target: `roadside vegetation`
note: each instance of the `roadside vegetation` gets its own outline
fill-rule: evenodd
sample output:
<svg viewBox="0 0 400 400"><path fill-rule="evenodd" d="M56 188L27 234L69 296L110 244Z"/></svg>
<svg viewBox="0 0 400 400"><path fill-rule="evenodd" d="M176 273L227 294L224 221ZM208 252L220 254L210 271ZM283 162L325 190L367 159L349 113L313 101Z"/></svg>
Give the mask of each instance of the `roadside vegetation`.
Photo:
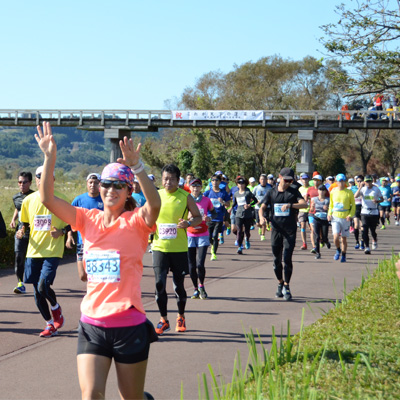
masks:
<svg viewBox="0 0 400 400"><path fill-rule="evenodd" d="M15 208L12 199L13 195L18 193L18 189L17 178L13 179L0 179L0 186L2 190L0 193L0 210L4 219L7 229L7 237L0 240L0 269L11 268L13 267L14 259L14 237L15 231L9 227ZM86 177L79 179L66 181L62 174L56 171L55 189L60 192L63 193L70 202L78 195L84 193L86 190ZM37 189L34 177L31 189L36 191ZM69 254L72 250L65 249L65 254ZM33 176L36 168L31 170Z"/></svg>
<svg viewBox="0 0 400 400"><path fill-rule="evenodd" d="M362 278L360 287L336 301L334 308L325 314L311 326L304 328L296 335L289 335L283 340L274 334L270 346L266 347L252 331L246 334L249 351L249 357L244 368L239 353L235 363L231 383L220 381L210 365L211 382L204 373L199 380L199 399L274 399L278 400L303 399L400 399L400 284L395 271L395 263L399 257L393 256L392 259L381 261L375 271Z"/></svg>

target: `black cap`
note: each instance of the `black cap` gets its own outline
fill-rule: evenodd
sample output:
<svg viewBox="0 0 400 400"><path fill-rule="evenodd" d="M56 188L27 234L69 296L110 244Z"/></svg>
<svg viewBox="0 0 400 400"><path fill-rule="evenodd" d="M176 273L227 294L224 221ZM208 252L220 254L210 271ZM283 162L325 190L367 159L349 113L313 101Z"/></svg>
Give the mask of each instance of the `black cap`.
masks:
<svg viewBox="0 0 400 400"><path fill-rule="evenodd" d="M280 171L280 175L284 178L282 179L290 179L294 180L294 174L295 176L293 169L286 167Z"/></svg>
<svg viewBox="0 0 400 400"><path fill-rule="evenodd" d="M369 181L373 181L373 179L371 175L366 175L364 179L365 182Z"/></svg>
<svg viewBox="0 0 400 400"><path fill-rule="evenodd" d="M202 182L200 178L196 178L190 181L190 186L192 186L196 184L200 185L201 186L202 186Z"/></svg>

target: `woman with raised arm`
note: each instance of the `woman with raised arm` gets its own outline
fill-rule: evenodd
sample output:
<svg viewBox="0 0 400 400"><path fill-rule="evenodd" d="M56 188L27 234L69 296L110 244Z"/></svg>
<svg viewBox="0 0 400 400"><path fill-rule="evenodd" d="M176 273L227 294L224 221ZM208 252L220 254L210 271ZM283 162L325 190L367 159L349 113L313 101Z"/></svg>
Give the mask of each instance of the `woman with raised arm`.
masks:
<svg viewBox="0 0 400 400"><path fill-rule="evenodd" d="M83 399L104 398L107 377L113 357L115 362L120 396L124 399L142 399L147 397L144 391L145 378L150 342L156 340L154 328L147 319L142 305L140 284L143 268L142 259L147 247L148 235L156 230L155 224L162 204L156 188L148 177L140 160L140 144L134 149L132 140L125 137L120 143L123 158L105 167L101 175L100 192L104 205L104 210L77 208L54 196L53 172L55 167L57 150L49 122L43 122L43 131L39 125L35 137L45 157L40 192L42 202L55 215L81 232L85 245L84 262L88 278L87 291L81 305L81 317L79 325L77 362L79 380ZM142 207L137 209L131 194L134 173L148 202Z"/></svg>

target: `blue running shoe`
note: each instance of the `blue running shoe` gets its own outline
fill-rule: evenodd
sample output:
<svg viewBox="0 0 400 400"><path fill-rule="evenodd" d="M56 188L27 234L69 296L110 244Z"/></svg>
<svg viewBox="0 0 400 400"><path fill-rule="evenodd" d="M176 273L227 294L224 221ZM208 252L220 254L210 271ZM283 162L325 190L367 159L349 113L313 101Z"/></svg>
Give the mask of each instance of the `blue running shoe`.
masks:
<svg viewBox="0 0 400 400"><path fill-rule="evenodd" d="M238 240L236 240L234 244L236 246L238 246Z"/></svg>
<svg viewBox="0 0 400 400"><path fill-rule="evenodd" d="M360 244L358 243L357 243L354 248L356 249L356 250L360 248Z"/></svg>
<svg viewBox="0 0 400 400"><path fill-rule="evenodd" d="M344 254L342 254L340 262L342 263L346 262L346 255Z"/></svg>
<svg viewBox="0 0 400 400"><path fill-rule="evenodd" d="M334 256L334 260L339 260L340 256L340 251L337 250Z"/></svg>
<svg viewBox="0 0 400 400"><path fill-rule="evenodd" d="M24 285L23 286L22 282L19 282L17 286L17 287L14 288L14 293L19 294L24 294L26 293L26 289Z"/></svg>
<svg viewBox="0 0 400 400"><path fill-rule="evenodd" d="M226 234L229 235L231 234L231 229L229 226L226 230Z"/></svg>
<svg viewBox="0 0 400 400"><path fill-rule="evenodd" d="M246 249L250 249L251 245L250 247L250 241L249 240L245 240L245 247Z"/></svg>
<svg viewBox="0 0 400 400"><path fill-rule="evenodd" d="M220 245L224 244L224 238L222 234L220 234L219 239L219 244L222 244Z"/></svg>
<svg viewBox="0 0 400 400"><path fill-rule="evenodd" d="M255 229L254 225L250 227L250 230L254 230Z"/></svg>

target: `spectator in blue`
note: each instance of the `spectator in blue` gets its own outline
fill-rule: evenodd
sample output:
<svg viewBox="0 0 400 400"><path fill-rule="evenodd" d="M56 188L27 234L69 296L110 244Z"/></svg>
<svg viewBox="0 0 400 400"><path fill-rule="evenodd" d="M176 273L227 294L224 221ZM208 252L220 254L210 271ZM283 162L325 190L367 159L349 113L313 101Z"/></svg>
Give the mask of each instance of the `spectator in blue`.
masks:
<svg viewBox="0 0 400 400"><path fill-rule="evenodd" d="M97 173L91 173L86 177L87 189L87 193L77 196L72 203L73 206L88 209L95 209L104 210L103 200L100 195L100 175ZM78 274L80 279L85 282L87 281L87 275L83 264L84 244L79 230L77 233L77 241L76 245L77 261ZM68 226L64 229L68 232L66 243L66 248L72 249L75 242L70 226Z"/></svg>

